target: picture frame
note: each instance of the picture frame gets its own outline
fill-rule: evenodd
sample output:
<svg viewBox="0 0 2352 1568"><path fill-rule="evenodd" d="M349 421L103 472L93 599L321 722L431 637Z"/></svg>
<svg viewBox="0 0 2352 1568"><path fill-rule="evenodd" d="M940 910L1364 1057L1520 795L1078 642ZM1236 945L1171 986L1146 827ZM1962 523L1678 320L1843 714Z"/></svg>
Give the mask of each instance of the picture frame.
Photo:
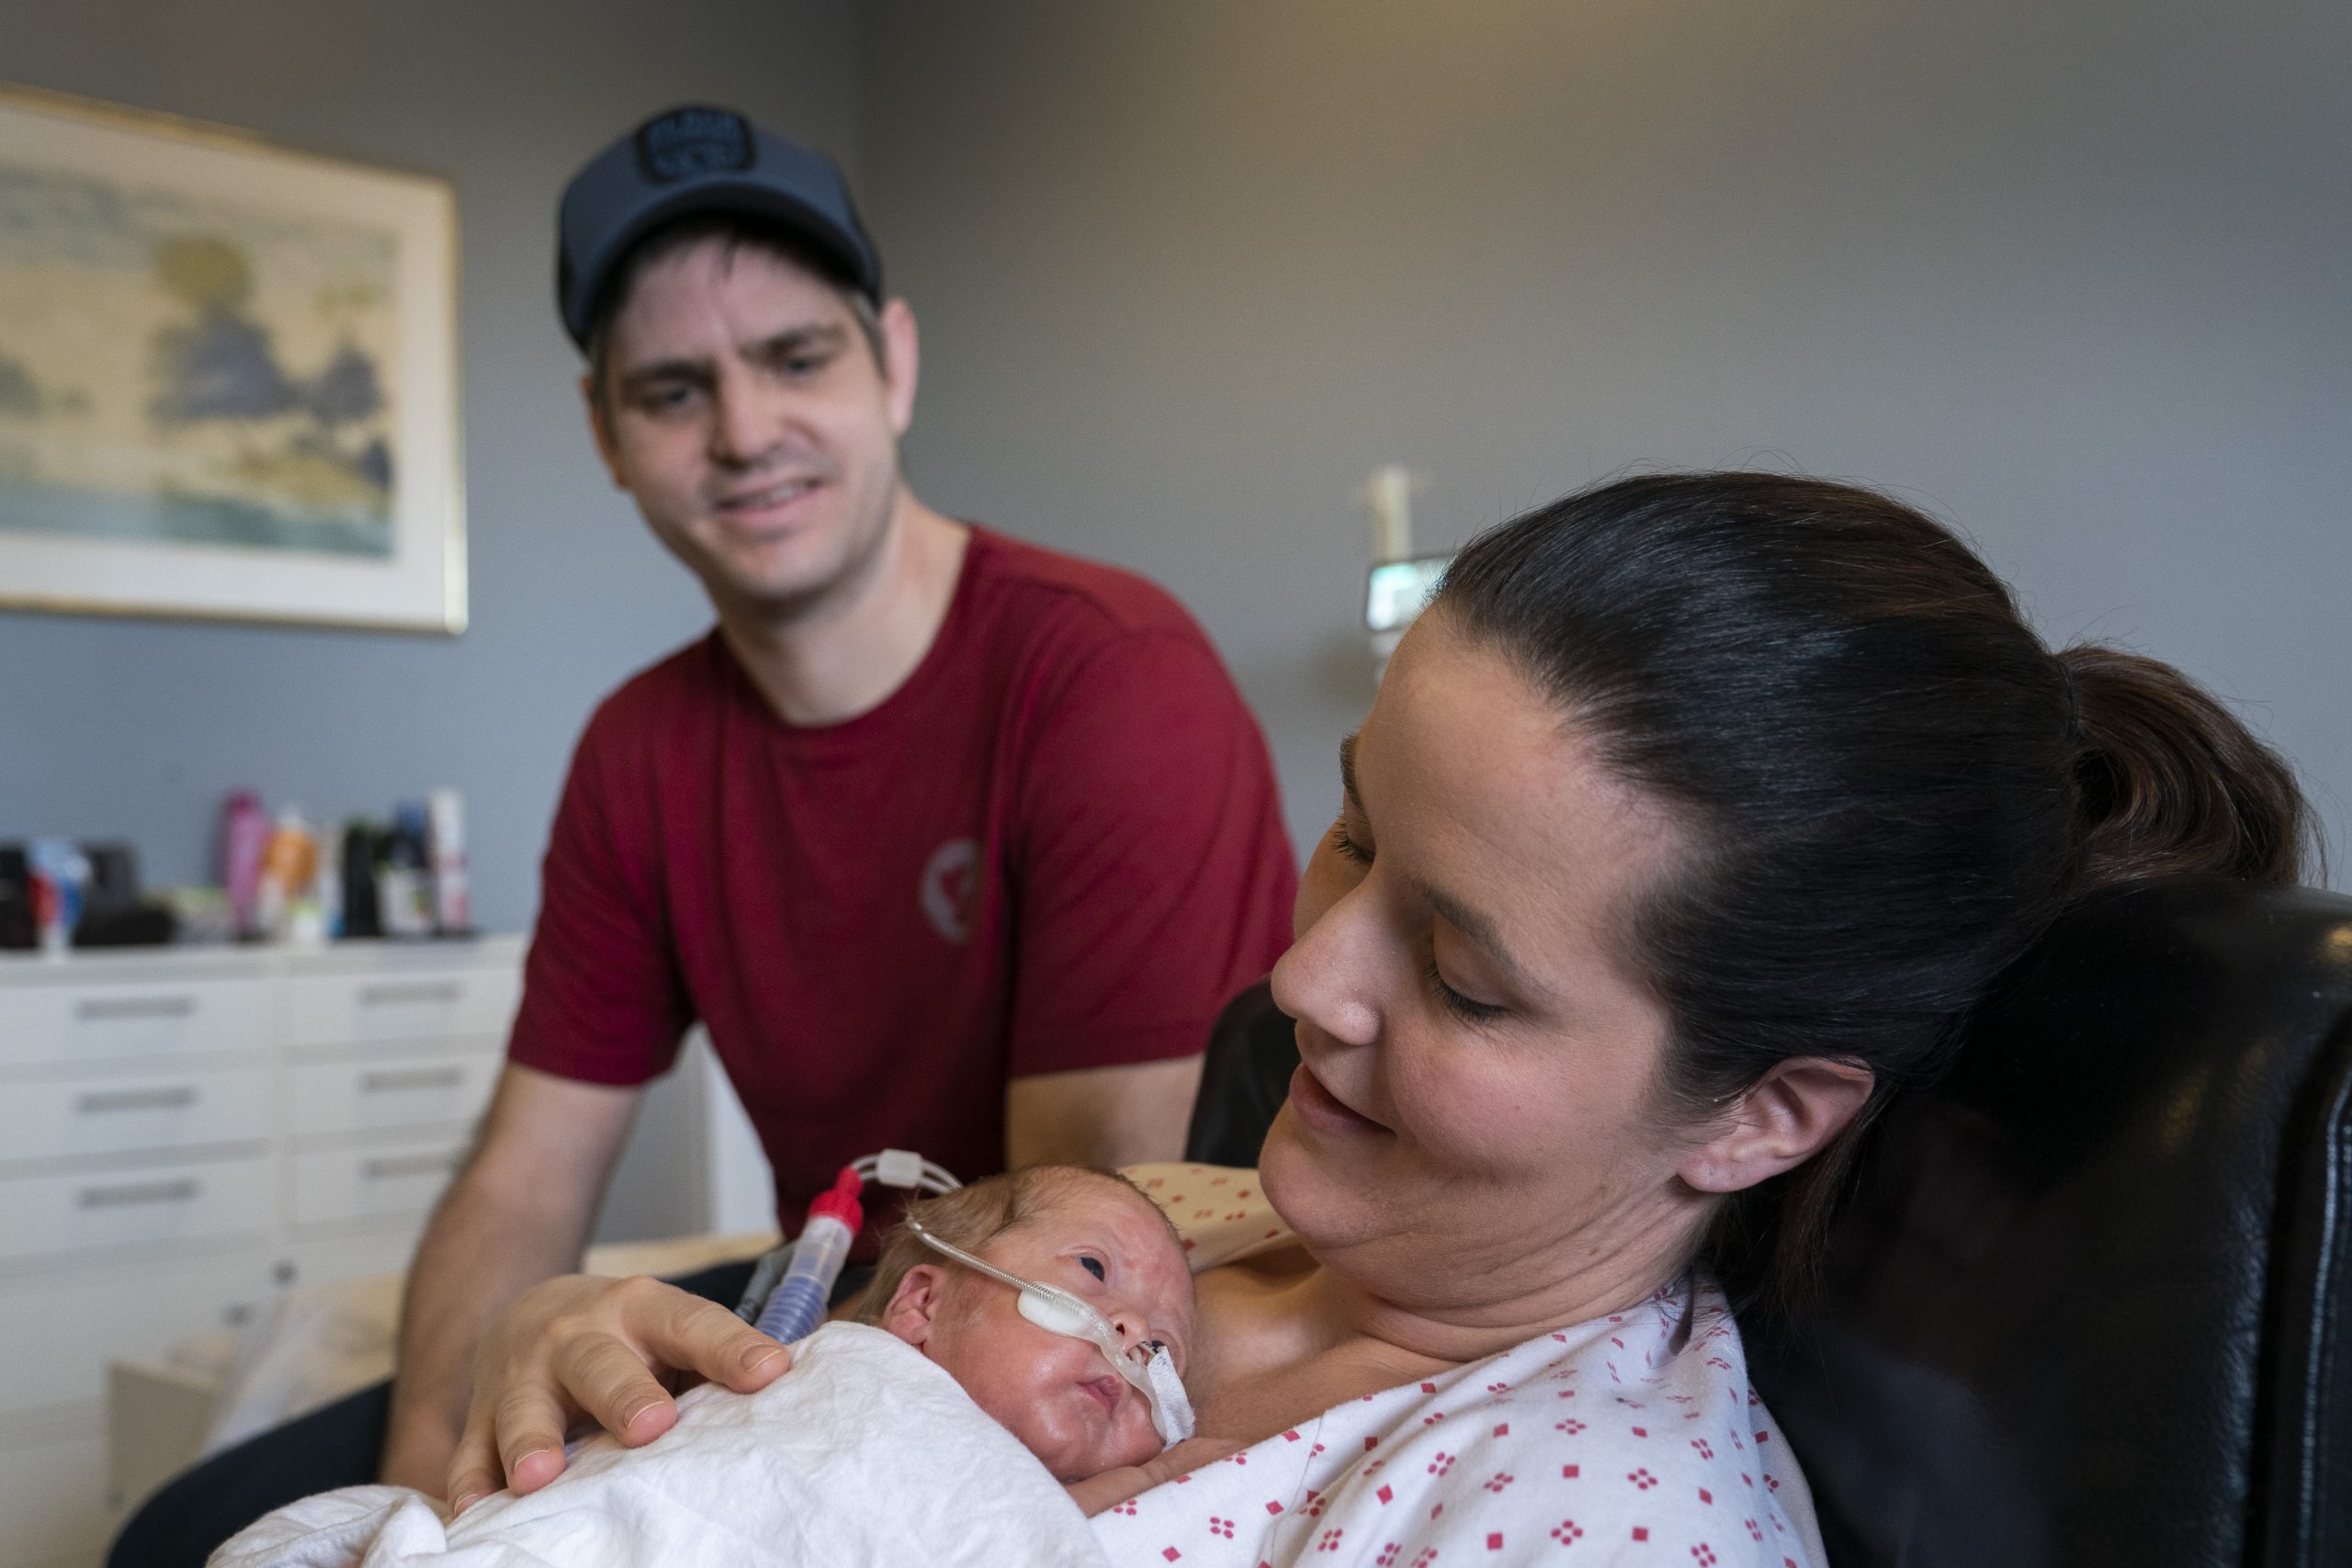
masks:
<svg viewBox="0 0 2352 1568"><path fill-rule="evenodd" d="M447 180L288 150L240 131L28 88L0 85L0 608L273 622L458 635L467 624L466 541L459 422L456 201Z"/></svg>

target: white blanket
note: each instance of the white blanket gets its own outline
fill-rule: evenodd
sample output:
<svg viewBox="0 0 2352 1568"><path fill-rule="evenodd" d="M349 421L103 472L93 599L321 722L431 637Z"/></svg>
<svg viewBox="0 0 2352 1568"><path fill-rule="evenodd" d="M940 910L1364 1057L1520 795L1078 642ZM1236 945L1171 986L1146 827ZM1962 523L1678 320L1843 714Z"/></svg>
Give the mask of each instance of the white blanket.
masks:
<svg viewBox="0 0 2352 1568"><path fill-rule="evenodd" d="M679 1424L657 1443L631 1451L602 1437L582 1443L561 1477L528 1497L501 1493L451 1522L418 1493L387 1486L355 1487L306 1499L265 1517L220 1548L209 1568L381 1568L428 1563L448 1568L600 1568L606 1564L696 1565L910 1563L1107 1568L1084 1517L1043 1466L939 1368L890 1335L870 1327L836 1323L802 1343L795 1370L754 1396L706 1387L683 1397Z"/></svg>

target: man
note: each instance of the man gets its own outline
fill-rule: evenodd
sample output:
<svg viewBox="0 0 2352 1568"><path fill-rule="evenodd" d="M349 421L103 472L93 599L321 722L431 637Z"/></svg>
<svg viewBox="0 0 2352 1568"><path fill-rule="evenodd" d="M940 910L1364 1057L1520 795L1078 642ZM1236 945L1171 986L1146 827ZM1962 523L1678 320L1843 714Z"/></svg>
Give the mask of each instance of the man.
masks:
<svg viewBox="0 0 2352 1568"><path fill-rule="evenodd" d="M544 897L505 1070L475 1152L429 1225L409 1280L384 1477L438 1494L465 1412L473 1349L485 1326L526 1286L575 1266L646 1081L669 1067L685 1027L701 1019L763 1141L787 1230L845 1161L886 1145L915 1148L967 1178L1032 1161L1128 1162L1178 1154L1209 1023L1224 999L1269 967L1284 944L1295 872L1262 739L1200 630L1165 593L1136 579L951 521L913 496L897 459L913 410L919 357L913 314L881 290L878 259L836 171L822 157L717 109L663 114L598 155L564 192L560 222L560 308L589 366L582 386L598 453L661 542L703 581L718 617L714 633L630 680L599 707L575 753L544 866Z"/></svg>

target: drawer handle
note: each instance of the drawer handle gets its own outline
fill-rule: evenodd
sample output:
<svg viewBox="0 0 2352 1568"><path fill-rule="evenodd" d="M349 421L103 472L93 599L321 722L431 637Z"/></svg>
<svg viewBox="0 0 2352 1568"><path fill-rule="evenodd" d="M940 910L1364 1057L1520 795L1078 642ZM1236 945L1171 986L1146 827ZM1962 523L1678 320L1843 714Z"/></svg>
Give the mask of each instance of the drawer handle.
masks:
<svg viewBox="0 0 2352 1568"><path fill-rule="evenodd" d="M197 998L191 996L99 998L85 998L78 1002L74 1015L84 1022L147 1018L184 1018L193 1015L197 1010Z"/></svg>
<svg viewBox="0 0 2352 1568"><path fill-rule="evenodd" d="M389 983L364 986L357 994L362 1006L376 1006L458 1001L462 994L462 983L456 980L426 982Z"/></svg>
<svg viewBox="0 0 2352 1568"><path fill-rule="evenodd" d="M452 1154L436 1154L379 1157L366 1160L361 1167L362 1179L370 1181L424 1175L454 1174L462 1163L462 1156Z"/></svg>
<svg viewBox="0 0 2352 1568"><path fill-rule="evenodd" d="M78 1114L96 1114L187 1108L198 1102L198 1091L194 1086L171 1087L91 1092L79 1095L74 1105Z"/></svg>
<svg viewBox="0 0 2352 1568"><path fill-rule="evenodd" d="M431 1068L370 1071L362 1075L359 1087L362 1093L397 1092L433 1089L457 1088L463 1082L463 1068L454 1066Z"/></svg>
<svg viewBox="0 0 2352 1568"><path fill-rule="evenodd" d="M86 1209L127 1207L181 1202L195 1199L200 1191L199 1183L193 1178L83 1188L77 1195L78 1206Z"/></svg>

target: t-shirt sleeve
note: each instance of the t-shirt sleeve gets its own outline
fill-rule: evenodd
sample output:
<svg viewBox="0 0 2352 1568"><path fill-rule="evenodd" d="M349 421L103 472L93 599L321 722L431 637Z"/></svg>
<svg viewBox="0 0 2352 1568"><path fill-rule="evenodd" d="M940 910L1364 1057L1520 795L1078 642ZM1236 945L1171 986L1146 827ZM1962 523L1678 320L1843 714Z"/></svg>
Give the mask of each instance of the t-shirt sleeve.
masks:
<svg viewBox="0 0 2352 1568"><path fill-rule="evenodd" d="M1198 637L1155 630L1127 637L1092 655L1057 696L1025 760L1020 820L1011 869L1019 907L1008 1062L1011 1077L1182 1057L1203 1050L1216 1012L1235 992L1265 974L1287 944L1296 865L1282 821L1270 757L1255 721L1212 650Z"/></svg>
<svg viewBox="0 0 2352 1568"><path fill-rule="evenodd" d="M669 1069L693 1012L678 969L652 864L657 832L649 795L616 786L628 749L609 709L593 719L574 756L543 864L541 905L526 965L524 996L507 1048L509 1061L562 1077L618 1087L641 1083Z"/></svg>

